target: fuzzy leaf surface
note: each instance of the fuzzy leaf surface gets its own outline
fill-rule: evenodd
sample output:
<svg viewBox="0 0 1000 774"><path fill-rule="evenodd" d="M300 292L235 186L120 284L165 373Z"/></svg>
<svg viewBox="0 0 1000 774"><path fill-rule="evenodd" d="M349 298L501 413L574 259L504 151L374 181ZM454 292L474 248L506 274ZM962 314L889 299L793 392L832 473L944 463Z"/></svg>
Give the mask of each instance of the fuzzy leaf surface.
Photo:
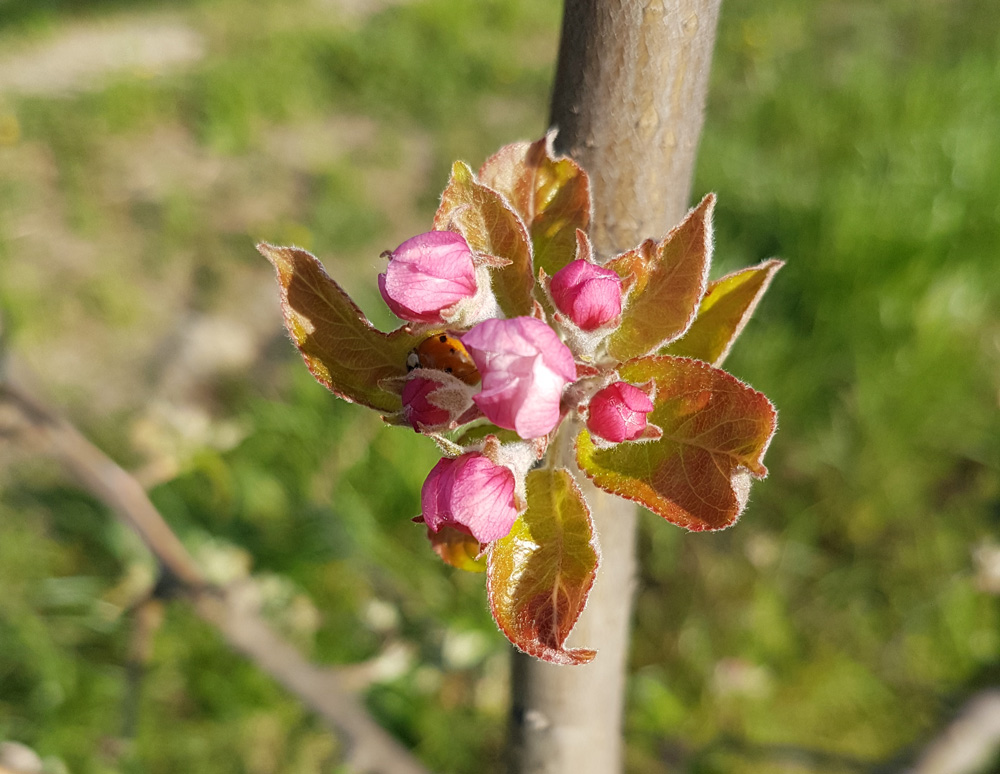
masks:
<svg viewBox="0 0 1000 774"><path fill-rule="evenodd" d="M584 169L569 157L556 158L551 155L546 137L532 143L522 142L506 145L485 162L479 172L479 181L505 196L528 228L534 248L534 270L544 269L550 276L573 260L576 247L576 228L587 232L591 218L590 181Z"/></svg>
<svg viewBox="0 0 1000 774"><path fill-rule="evenodd" d="M756 266L736 271L711 283L700 303L696 318L682 338L674 342L664 350L663 354L691 357L706 361L718 367L723 363L736 339L740 334L778 270L784 265L783 261L771 259Z"/></svg>
<svg viewBox="0 0 1000 774"><path fill-rule="evenodd" d="M628 295L620 327L609 339L609 353L621 362L655 352L684 334L694 319L700 300L705 292L712 249L712 234L711 219L715 201L714 194L709 194L661 241L646 240L638 247L612 259L605 266L622 276Z"/></svg>
<svg viewBox="0 0 1000 774"><path fill-rule="evenodd" d="M548 662L567 665L588 663L597 653L588 649L565 649L564 643L584 607L597 571L599 554L589 510L571 474L565 469L538 469L527 473L527 509L506 537L494 542L489 551L487 585L491 612L502 631L519 650Z"/></svg>
<svg viewBox="0 0 1000 774"><path fill-rule="evenodd" d="M471 168L460 160L453 165L451 178L442 195L441 204L436 212L433 225L435 230L453 230L463 235L473 251L508 260L509 264L491 271L493 289L502 310L510 317L530 314L532 306L531 295L534 283L532 271L532 253L529 235L523 222L503 196L476 180Z"/></svg>
<svg viewBox="0 0 1000 774"><path fill-rule="evenodd" d="M296 247L279 247L263 243L256 246L260 253L271 262L277 273L282 312L287 330L313 376L338 397L387 413L401 410L401 396L380 386L382 380L406 375L407 354L421 340L402 329L387 334L375 329L342 288L328 275L320 262L308 252Z"/></svg>
<svg viewBox="0 0 1000 774"><path fill-rule="evenodd" d="M624 443L602 448L585 429L577 437L577 461L582 469L601 489L638 502L674 524L696 531L723 529L735 522L747 502L751 477L763 478L768 473L761 461L776 428L776 412L766 397L725 372L695 359L659 356L628 361L618 370L621 378L634 384L655 381L654 411L646 418L664 431L657 441Z"/></svg>

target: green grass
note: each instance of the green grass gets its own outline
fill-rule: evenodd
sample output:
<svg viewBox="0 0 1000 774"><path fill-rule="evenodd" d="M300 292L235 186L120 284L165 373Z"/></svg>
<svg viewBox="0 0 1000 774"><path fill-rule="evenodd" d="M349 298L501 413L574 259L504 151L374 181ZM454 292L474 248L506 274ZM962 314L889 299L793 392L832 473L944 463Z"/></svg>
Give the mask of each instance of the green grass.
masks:
<svg viewBox="0 0 1000 774"><path fill-rule="evenodd" d="M203 561L238 572L243 556L266 585L273 621L321 663L356 663L404 642L413 659L367 695L372 712L439 772L500 771L506 645L485 610L481 578L442 569L411 522L434 446L330 397L315 385L252 291L272 283L252 240L293 241L315 250L380 324L390 324L373 288L379 253L427 223L454 157L478 165L496 146L542 133L559 22L555 4L423 0L348 23L304 3L199 0L169 7L205 37L207 56L189 69L148 79L119 73L96 91L67 96L3 96L0 118L14 116L18 137L0 148L0 305L13 348L33 365L67 413L122 462L136 468L159 453L179 469L151 492L166 517ZM997 209L1000 198L1000 54L989 0L921 3L725 2L695 192L718 191L716 274L776 255L788 261L726 367L775 400L782 422L746 516L727 533L692 535L645 517L628 721L630 771L762 774L796 759L811 762L789 771L840 772L886 760L927 738L965 697L1000 675L1000 605L978 585L975 549L1000 535L1000 316ZM135 739L123 748L116 738L128 700L129 579L150 572L149 559L107 512L44 465L21 461L5 473L0 492L0 737L24 741L72 771L314 772L335 770L339 746L308 712L230 651L182 605L170 605L143 687ZM177 327L200 315L220 315L250 329L267 314L275 333L252 367L211 377L193 396L163 387ZM35 45L83 20L163 11L162 2L1 2L0 38ZM162 396L205 410L209 431L153 419Z"/></svg>

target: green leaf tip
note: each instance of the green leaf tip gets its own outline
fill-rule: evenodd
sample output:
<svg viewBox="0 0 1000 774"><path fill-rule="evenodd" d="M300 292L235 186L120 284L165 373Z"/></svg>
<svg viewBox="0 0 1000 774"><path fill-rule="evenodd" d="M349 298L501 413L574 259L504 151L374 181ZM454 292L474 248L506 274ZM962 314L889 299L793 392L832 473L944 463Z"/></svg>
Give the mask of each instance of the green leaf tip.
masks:
<svg viewBox="0 0 1000 774"><path fill-rule="evenodd" d="M785 264L782 260L770 259L758 265L733 272L711 283L700 303L696 318L682 338L676 341L663 350L662 354L676 355L697 358L718 367L722 365L732 346L755 311L756 307L778 270Z"/></svg>

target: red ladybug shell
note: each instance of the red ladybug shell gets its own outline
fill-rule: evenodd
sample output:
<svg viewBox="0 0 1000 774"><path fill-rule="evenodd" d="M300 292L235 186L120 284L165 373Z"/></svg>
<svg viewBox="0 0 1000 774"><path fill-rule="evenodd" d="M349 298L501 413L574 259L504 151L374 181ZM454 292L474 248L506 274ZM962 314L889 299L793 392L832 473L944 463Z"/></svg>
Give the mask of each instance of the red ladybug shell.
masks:
<svg viewBox="0 0 1000 774"><path fill-rule="evenodd" d="M464 383L471 385L477 384L481 378L471 357L459 339L446 333L440 333L429 337L412 350L407 360L407 369L411 370L418 367L444 371L452 374Z"/></svg>

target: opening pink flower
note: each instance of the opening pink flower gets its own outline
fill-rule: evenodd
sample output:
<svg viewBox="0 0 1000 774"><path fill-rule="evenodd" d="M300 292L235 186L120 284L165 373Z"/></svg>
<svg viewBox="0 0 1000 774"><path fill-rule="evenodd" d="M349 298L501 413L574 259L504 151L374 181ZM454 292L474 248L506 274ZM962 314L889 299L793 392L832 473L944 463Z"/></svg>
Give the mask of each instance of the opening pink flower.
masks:
<svg viewBox="0 0 1000 774"><path fill-rule="evenodd" d="M548 434L560 421L560 401L564 386L576 380L576 367L571 352L548 325L536 318L518 317L511 319L491 319L480 323L462 337L462 341L470 353L482 377L482 390L473 399L490 421L500 427L515 430L521 438L530 439Z"/></svg>
<svg viewBox="0 0 1000 774"><path fill-rule="evenodd" d="M392 251L386 272L379 275L378 282L380 291L389 308L400 318L412 322L443 322L442 313L463 299L474 297L477 290L476 272L469 246L461 235L450 231L431 231L408 239Z"/></svg>
<svg viewBox="0 0 1000 774"><path fill-rule="evenodd" d="M652 401L642 390L625 382L616 382L598 391L590 401L587 419L587 427L593 435L615 443L635 439L642 435L647 425L646 415L654 409Z"/></svg>
<svg viewBox="0 0 1000 774"><path fill-rule="evenodd" d="M482 544L507 536L518 515L514 501L515 481L514 473L508 468L494 463L482 453L472 452L453 459L447 458L441 459L430 472L422 487L421 496L422 518L430 530L435 533L444 526L450 526L469 533Z"/></svg>
<svg viewBox="0 0 1000 774"><path fill-rule="evenodd" d="M621 315L621 278L613 271L584 260L574 260L561 269L552 277L549 289L556 307L582 330L589 332L608 324Z"/></svg>

